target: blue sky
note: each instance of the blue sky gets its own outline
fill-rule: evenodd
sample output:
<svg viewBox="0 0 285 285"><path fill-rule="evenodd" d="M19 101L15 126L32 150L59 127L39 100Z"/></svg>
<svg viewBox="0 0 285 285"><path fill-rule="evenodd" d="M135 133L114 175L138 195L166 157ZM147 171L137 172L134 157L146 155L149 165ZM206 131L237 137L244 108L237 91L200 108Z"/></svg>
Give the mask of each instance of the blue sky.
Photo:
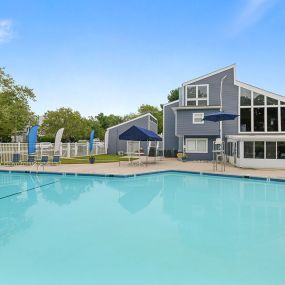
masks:
<svg viewBox="0 0 285 285"><path fill-rule="evenodd" d="M32 104L33 111L39 114L64 106L78 110L84 115L95 115L100 112L122 114L136 111L139 105L145 103L155 105L166 102L166 96L170 90L177 87L183 82L233 63L237 63L237 79L277 93L285 95L284 75L285 57L285 1L279 0L194 0L190 1L176 0L103 0L99 1L37 0L15 1L1 1L0 20L0 64L19 82L33 88L37 96L37 102Z"/></svg>

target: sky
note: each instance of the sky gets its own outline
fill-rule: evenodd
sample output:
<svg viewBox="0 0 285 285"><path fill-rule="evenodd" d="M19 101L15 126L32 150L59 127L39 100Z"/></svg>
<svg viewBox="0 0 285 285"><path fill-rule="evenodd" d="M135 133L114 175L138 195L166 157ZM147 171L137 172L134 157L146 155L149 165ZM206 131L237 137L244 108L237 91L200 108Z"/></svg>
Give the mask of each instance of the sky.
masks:
<svg viewBox="0 0 285 285"><path fill-rule="evenodd" d="M0 64L19 83L34 89L38 100L30 106L36 114L41 115L48 110L54 110L61 107L70 107L81 112L85 116L96 116L99 112L122 115L136 111L141 104L159 105L166 102L169 91L180 86L183 82L208 73L233 63L237 63L237 79L285 96L284 76L285 56L285 1L281 0L105 0L24 0L0 0Z"/></svg>

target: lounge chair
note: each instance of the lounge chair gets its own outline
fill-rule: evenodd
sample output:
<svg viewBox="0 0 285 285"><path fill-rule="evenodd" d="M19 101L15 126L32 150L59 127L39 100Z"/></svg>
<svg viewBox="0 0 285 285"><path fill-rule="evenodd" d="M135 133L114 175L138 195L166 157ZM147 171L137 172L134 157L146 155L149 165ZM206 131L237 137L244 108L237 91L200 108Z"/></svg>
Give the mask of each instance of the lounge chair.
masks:
<svg viewBox="0 0 285 285"><path fill-rule="evenodd" d="M28 165L32 165L36 163L36 155L34 154L29 154L28 157L27 161L23 162L23 163Z"/></svg>

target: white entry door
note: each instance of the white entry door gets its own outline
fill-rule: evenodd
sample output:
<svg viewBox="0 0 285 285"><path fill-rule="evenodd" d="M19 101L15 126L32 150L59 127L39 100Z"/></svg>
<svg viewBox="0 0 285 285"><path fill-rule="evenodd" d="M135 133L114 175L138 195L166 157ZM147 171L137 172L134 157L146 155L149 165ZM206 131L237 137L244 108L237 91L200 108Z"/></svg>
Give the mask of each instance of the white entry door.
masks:
<svg viewBox="0 0 285 285"><path fill-rule="evenodd" d="M127 153L137 153L135 152L139 153L140 151L140 142L138 141L127 141Z"/></svg>

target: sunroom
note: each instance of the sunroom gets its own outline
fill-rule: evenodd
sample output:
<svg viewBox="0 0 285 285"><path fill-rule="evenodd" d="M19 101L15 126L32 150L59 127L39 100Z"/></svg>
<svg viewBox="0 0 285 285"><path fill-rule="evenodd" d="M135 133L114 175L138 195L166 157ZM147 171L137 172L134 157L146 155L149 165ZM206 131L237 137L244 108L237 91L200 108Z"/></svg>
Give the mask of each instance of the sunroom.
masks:
<svg viewBox="0 0 285 285"><path fill-rule="evenodd" d="M227 136L227 157L229 162L234 165L239 167L246 168L268 168L285 169L285 135L274 135L270 136L266 135L237 135L235 136Z"/></svg>

